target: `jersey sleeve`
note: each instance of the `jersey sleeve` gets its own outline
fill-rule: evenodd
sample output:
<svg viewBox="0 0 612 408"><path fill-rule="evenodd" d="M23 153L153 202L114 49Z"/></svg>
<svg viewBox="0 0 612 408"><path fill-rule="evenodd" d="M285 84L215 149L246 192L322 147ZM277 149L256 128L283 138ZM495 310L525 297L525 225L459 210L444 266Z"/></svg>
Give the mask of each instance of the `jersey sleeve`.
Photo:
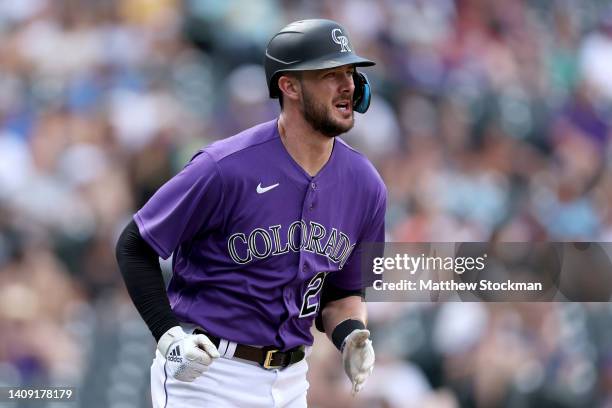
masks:
<svg viewBox="0 0 612 408"><path fill-rule="evenodd" d="M205 152L200 152L175 176L163 185L133 217L142 236L161 258L167 259L180 244L193 238L204 228L214 229L222 223L223 215L222 205L223 199L223 188L221 176L216 162Z"/></svg>
<svg viewBox="0 0 612 408"><path fill-rule="evenodd" d="M374 280L374 276L370 268L362 270L361 265L372 265L372 262L362 258L366 256L370 258L382 256L384 251L385 231L386 197L386 189L381 181L381 187L377 193L373 207L372 216L364 223L365 227L360 239L344 266L339 271L329 274L325 281L342 290L353 291L361 290L371 285Z"/></svg>

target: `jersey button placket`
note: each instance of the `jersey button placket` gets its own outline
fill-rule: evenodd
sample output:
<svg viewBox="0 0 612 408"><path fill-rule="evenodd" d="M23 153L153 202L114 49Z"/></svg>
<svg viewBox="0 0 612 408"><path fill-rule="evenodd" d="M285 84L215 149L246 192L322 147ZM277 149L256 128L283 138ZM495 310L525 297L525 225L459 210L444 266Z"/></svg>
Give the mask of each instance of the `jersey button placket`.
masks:
<svg viewBox="0 0 612 408"><path fill-rule="evenodd" d="M313 182L310 183L310 187L309 200L308 210L313 212L315 205L315 192L317 189L317 183L313 181Z"/></svg>

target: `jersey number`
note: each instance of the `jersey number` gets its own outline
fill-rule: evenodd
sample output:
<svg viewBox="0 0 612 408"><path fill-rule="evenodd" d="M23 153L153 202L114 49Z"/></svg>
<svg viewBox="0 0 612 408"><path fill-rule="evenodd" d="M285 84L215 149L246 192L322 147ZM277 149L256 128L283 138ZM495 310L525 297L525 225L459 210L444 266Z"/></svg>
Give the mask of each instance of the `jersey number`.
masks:
<svg viewBox="0 0 612 408"><path fill-rule="evenodd" d="M317 311L319 304L318 300L316 298L321 290L323 286L323 284L326 274L325 272L320 272L314 276L308 284L308 288L303 297L303 301L299 317L306 317L315 314ZM311 304L311 298L315 298L314 299Z"/></svg>

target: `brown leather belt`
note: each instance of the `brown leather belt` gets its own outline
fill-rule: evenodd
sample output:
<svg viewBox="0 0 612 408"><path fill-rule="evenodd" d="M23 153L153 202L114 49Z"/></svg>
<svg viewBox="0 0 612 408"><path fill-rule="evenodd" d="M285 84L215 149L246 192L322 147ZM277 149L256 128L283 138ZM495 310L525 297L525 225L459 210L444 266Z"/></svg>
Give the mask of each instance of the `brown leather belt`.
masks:
<svg viewBox="0 0 612 408"><path fill-rule="evenodd" d="M287 351L280 351L271 347L256 347L247 345L237 344L233 357L255 362L265 369L277 369L287 367L304 359L305 355L305 346L300 346ZM208 337L218 349L221 339L206 332L200 329L195 329L193 334L202 334Z"/></svg>

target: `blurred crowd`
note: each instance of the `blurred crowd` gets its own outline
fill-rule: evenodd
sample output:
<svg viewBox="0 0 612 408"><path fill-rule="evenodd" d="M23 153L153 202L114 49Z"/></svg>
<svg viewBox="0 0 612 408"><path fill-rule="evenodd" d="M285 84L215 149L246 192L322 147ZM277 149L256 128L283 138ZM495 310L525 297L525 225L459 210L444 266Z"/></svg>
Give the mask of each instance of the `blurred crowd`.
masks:
<svg viewBox="0 0 612 408"><path fill-rule="evenodd" d="M82 407L148 407L148 367L153 357L154 341L129 302L114 259L114 243L133 213L202 146L278 115L278 101L268 99L262 60L267 39L290 21L316 17L333 18L346 26L357 51L378 64L365 70L373 85L374 97L368 114L356 118L356 127L343 138L374 161L389 190L387 229L389 241L604 241L612 239L612 171L607 165L612 122L612 2L603 0L507 1L483 0L234 0L21 0L0 2L0 384L76 385ZM319 333L310 361L310 407L579 407L612 406L612 307L607 304L445 304L371 303L370 318L377 358L374 374L358 398L352 399L336 350Z"/></svg>

